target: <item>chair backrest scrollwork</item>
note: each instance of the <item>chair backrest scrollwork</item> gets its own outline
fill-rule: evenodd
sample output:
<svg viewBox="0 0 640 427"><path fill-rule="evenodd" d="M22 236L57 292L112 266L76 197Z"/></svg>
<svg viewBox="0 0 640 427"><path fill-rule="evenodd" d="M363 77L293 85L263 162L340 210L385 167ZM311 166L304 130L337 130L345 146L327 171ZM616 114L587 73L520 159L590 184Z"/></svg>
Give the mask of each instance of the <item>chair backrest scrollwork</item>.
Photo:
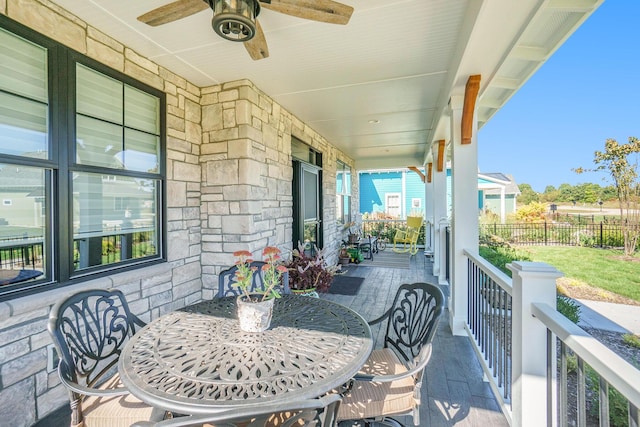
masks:
<svg viewBox="0 0 640 427"><path fill-rule="evenodd" d="M441 290L435 285L421 282L401 285L397 292L392 306L388 313L387 325L384 346L392 349L409 367L417 363L416 359L423 355L423 347L430 344L435 334L438 322L444 310L444 297Z"/></svg>
<svg viewBox="0 0 640 427"><path fill-rule="evenodd" d="M220 272L219 278L217 298L232 296L237 296L241 293L239 289L233 285L235 281L235 273L237 270L237 266L233 266ZM262 289L263 285L263 273L262 268L266 263L263 261L252 261L249 266L257 268L254 274L253 274L250 292L256 291L258 289ZM289 285L289 272L283 272L281 278L282 285L280 291L283 294L289 294L291 293Z"/></svg>
<svg viewBox="0 0 640 427"><path fill-rule="evenodd" d="M48 328L61 359L60 373L69 381L88 387L96 387L115 372L115 367L122 349L128 338L134 334L137 327L143 327L145 323L131 313L125 298L120 290L93 289L77 293L56 304L52 309L49 319Z"/></svg>

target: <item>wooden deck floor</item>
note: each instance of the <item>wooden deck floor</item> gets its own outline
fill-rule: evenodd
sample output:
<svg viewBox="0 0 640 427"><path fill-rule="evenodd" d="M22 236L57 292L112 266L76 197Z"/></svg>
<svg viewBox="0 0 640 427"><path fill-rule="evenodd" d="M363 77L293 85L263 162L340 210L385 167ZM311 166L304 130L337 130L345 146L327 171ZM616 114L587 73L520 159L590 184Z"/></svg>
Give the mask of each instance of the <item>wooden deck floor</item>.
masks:
<svg viewBox="0 0 640 427"><path fill-rule="evenodd" d="M452 335L446 319L440 323L437 335L434 340L432 357L426 369L422 393L422 403L420 411L420 425L434 427L456 426L460 427L509 426L491 391L489 385L482 380L483 374L468 338ZM437 283L437 279L432 274L432 265L423 254L419 253L411 259L409 269L358 266L351 264L346 268L346 275L365 277L364 281L356 296L329 294L323 294L321 298L326 298L344 305L358 312L366 319L371 320L378 317L390 305L398 287L404 283L422 282ZM414 425L411 417L398 417L399 421L408 426ZM377 339L383 332L378 328L372 331ZM448 290L442 289L446 296Z"/></svg>

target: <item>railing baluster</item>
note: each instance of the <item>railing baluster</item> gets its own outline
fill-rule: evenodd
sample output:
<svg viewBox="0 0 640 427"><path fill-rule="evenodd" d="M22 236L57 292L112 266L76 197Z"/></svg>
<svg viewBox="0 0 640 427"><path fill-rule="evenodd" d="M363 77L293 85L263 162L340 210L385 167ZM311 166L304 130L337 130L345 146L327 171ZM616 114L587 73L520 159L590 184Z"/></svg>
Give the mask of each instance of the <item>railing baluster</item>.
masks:
<svg viewBox="0 0 640 427"><path fill-rule="evenodd" d="M497 374L496 358L497 348L497 334L499 325L497 321L498 312L496 298L495 298L497 293L495 281L494 282L491 278L490 283L490 290L491 312L491 337L490 362L493 368L493 372L494 378Z"/></svg>
<svg viewBox="0 0 640 427"><path fill-rule="evenodd" d="M577 426L582 427L586 426L586 381L584 367L584 363L581 357L576 356L577 358L578 373L577 386Z"/></svg>
<svg viewBox="0 0 640 427"><path fill-rule="evenodd" d="M560 386L559 399L559 408L568 408L568 395L567 390L568 386L567 363L567 347L565 343L560 340L560 381L559 388ZM568 410L560 410L560 427L568 427Z"/></svg>
<svg viewBox="0 0 640 427"><path fill-rule="evenodd" d="M628 406L629 420L629 427L639 427L640 425L640 421L638 408L631 403L629 402Z"/></svg>
<svg viewBox="0 0 640 427"><path fill-rule="evenodd" d="M553 343L554 337L553 333L547 329L547 344L546 342L547 350L546 354L547 358L547 426L553 426L553 419L554 415L553 410L553 397L555 393L555 390L553 390L554 383L553 378L553 370L554 366L553 359L557 357L555 354L552 354Z"/></svg>
<svg viewBox="0 0 640 427"><path fill-rule="evenodd" d="M610 427L609 418L609 408L608 383L600 375L599 380L599 407L600 427Z"/></svg>

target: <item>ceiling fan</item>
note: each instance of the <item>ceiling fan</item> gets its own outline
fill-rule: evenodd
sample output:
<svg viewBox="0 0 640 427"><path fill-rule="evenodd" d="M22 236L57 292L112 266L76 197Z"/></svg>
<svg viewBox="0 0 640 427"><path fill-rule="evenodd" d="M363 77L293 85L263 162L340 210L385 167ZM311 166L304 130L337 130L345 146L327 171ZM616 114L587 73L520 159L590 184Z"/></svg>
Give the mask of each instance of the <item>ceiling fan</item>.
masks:
<svg viewBox="0 0 640 427"><path fill-rule="evenodd" d="M157 26L181 19L209 8L213 10L212 26L217 34L228 40L243 42L246 49L253 60L265 59L269 56L267 43L262 28L257 20L261 7L300 18L323 22L343 25L347 24L353 12L353 7L331 0L178 0L152 10L138 17L138 20L151 26Z"/></svg>

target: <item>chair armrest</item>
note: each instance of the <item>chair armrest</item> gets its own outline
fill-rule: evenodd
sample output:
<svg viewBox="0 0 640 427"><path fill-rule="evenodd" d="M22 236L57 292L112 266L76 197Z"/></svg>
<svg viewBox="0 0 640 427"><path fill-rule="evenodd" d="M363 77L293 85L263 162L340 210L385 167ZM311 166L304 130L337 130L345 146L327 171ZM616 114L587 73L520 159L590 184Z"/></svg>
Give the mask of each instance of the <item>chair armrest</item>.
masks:
<svg viewBox="0 0 640 427"><path fill-rule="evenodd" d="M407 232L399 230L397 230L395 235L394 236L394 241L399 240L403 240L407 238Z"/></svg>
<svg viewBox="0 0 640 427"><path fill-rule="evenodd" d="M87 387L71 381L63 371L63 362L59 362L58 369L59 377L64 386L72 391L83 395L102 396L112 396L125 395L130 393L128 389L124 388L108 389L99 389Z"/></svg>
<svg viewBox="0 0 640 427"><path fill-rule="evenodd" d="M389 309L379 317L373 320L367 322L369 326L371 326L379 323L383 321L389 317L390 313L391 310Z"/></svg>

